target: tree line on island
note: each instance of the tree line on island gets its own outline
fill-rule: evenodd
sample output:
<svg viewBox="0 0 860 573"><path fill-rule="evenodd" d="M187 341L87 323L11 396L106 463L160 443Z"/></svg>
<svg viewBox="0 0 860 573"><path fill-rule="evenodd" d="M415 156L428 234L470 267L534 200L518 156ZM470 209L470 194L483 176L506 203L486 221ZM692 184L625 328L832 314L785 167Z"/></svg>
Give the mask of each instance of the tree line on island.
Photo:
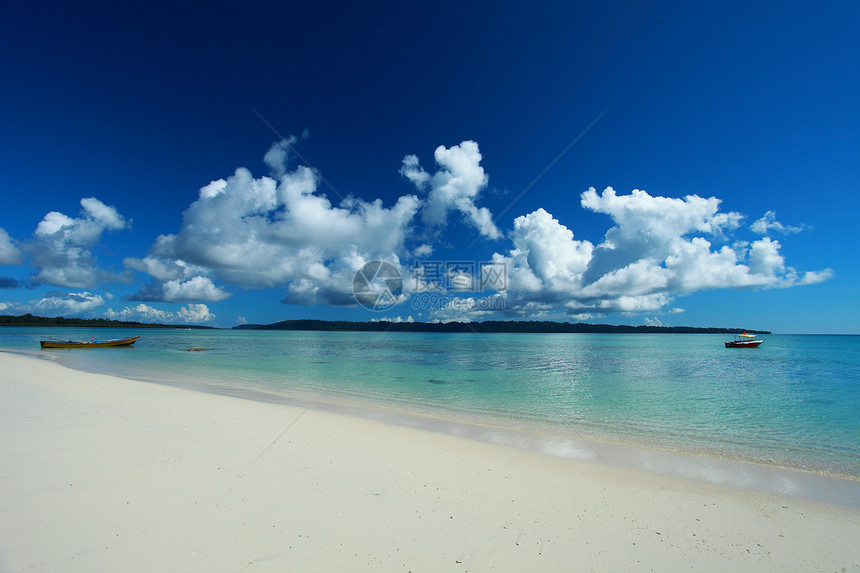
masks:
<svg viewBox="0 0 860 573"><path fill-rule="evenodd" d="M104 318L94 318L90 319L57 317L43 317L30 314L15 316L0 315L0 326L25 326L101 328L105 327L124 328L178 328L209 329L213 327L193 325L174 325L155 323L144 323L132 321L121 321Z"/></svg>
<svg viewBox="0 0 860 573"><path fill-rule="evenodd" d="M259 330L349 331L368 332L493 333L681 333L712 334L733 334L744 332L755 334L770 334L770 331L734 328L716 328L655 326L645 325L636 326L561 322L549 321L495 321L473 322L451 322L441 323L376 321L366 322L344 321L306 320L288 320L265 325L249 324L234 327L234 329Z"/></svg>
<svg viewBox="0 0 860 573"><path fill-rule="evenodd" d="M673 326L588 324L550 321L496 321L431 323L425 322L359 321L331 321L307 319L281 321L270 324L244 324L233 328L240 330L342 331L363 332L481 333L628 333L732 334L743 332L754 334L770 334L770 331L752 329ZM0 326L84 327L153 328L179 328L210 329L214 327L194 325L176 325L120 321L103 318L84 319L80 318L46 317L25 314L18 316L0 315Z"/></svg>

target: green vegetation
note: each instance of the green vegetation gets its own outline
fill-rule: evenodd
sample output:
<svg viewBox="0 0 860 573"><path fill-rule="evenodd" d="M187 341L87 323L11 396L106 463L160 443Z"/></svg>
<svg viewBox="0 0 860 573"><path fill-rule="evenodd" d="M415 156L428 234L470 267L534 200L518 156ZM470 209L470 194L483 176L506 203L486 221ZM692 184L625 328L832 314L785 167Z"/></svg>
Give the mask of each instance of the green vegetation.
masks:
<svg viewBox="0 0 860 573"><path fill-rule="evenodd" d="M344 331L375 332L423 332L456 333L685 333L708 334L733 334L745 331L752 334L770 334L769 331L733 328L710 328L614 325L557 322L547 321L493 321L462 323L457 322L441 323L411 322L367 322L304 320L289 320L266 325L242 325L234 328L239 329L264 330Z"/></svg>
<svg viewBox="0 0 860 573"><path fill-rule="evenodd" d="M148 323L118 321L102 318L89 319L56 317L42 317L28 314L17 316L6 316L0 315L0 326L39 326L62 327L122 327L145 328L210 328L212 327L185 325L171 325Z"/></svg>
<svg viewBox="0 0 860 573"><path fill-rule="evenodd" d="M615 325L558 322L548 321L503 321L431 323L421 322L383 322L328 321L307 319L282 321L265 325L241 325L233 328L252 330L334 331L377 332L482 333L684 333L707 334L736 334L744 331L751 334L770 334L770 331L734 328L713 328ZM18 316L0 316L0 326L98 327L165 328L182 328L205 329L213 327L186 325L173 325L118 321L101 318L89 319L56 317L48 318L25 314Z"/></svg>

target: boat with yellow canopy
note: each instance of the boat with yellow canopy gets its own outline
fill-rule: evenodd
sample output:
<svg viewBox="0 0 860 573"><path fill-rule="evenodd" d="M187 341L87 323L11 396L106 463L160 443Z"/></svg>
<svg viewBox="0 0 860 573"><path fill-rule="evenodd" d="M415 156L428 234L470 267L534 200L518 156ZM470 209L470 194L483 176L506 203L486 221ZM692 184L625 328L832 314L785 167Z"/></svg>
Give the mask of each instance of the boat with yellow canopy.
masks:
<svg viewBox="0 0 860 573"><path fill-rule="evenodd" d="M762 344L764 340L757 339L756 335L744 333L735 335L734 340L725 342L725 348L755 348Z"/></svg>

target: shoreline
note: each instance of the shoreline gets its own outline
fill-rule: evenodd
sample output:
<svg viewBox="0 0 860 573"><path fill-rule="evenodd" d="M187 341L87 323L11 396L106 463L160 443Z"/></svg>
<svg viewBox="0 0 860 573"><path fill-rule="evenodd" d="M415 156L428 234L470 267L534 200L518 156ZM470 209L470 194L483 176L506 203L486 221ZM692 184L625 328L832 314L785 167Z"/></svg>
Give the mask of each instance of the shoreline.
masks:
<svg viewBox="0 0 860 573"><path fill-rule="evenodd" d="M497 443L334 412L252 400L78 371L35 357L0 352L0 456L0 570L253 570L391 570L414 571L615 569L642 570L658 569L823 570L860 569L860 513L854 509L592 460L548 455Z"/></svg>
<svg viewBox="0 0 860 573"><path fill-rule="evenodd" d="M506 446L544 455L615 466L624 469L642 470L652 473L705 481L709 483L842 506L860 512L860 476L833 473L750 458L724 456L713 452L675 449L657 444L633 442L606 436L584 435L578 432L558 433L549 428L495 424L493 418L472 420L435 413L359 401L352 395L331 395L291 394L258 388L251 388L182 377L171 380L125 376L107 371L84 370L65 365L60 358L37 351L15 351L0 348L0 357L5 352L48 361L63 368L83 373L111 376L119 379L251 401L326 412L469 439L476 442Z"/></svg>
<svg viewBox="0 0 860 573"><path fill-rule="evenodd" d="M621 469L642 470L652 473L697 480L770 494L832 504L860 512L860 478L746 459L722 457L705 452L687 451L613 440L602 437L558 434L533 428L510 427L479 421L471 421L428 413L329 398L313 399L255 389L241 388L211 384L190 389L180 382L175 384L152 380L156 384L264 403L279 404L301 409L316 410L461 438L480 443L504 446L542 455L613 466Z"/></svg>
<svg viewBox="0 0 860 573"><path fill-rule="evenodd" d="M123 353L42 351L60 357L64 365L80 370L187 387L214 383L230 388L251 388L288 396L358 404L373 408L393 408L419 414L538 433L580 438L667 452L676 452L860 480L860 436L854 411L860 402L860 392L850 381L860 363L850 362L848 371L840 366L840 352L856 352L856 344L846 339L814 345L791 336L778 339L767 353L725 353L720 338L685 336L680 355L676 343L660 342L660 336L641 343L629 336L587 337L573 344L570 337L557 338L553 344L535 343L531 336L513 336L489 347L481 342L464 345L447 339L405 343L390 338L380 347L361 336L322 333L309 337L287 333L167 333L158 331ZM38 348L38 340L21 328L0 333L4 343L24 350ZM211 349L206 353L177 352L196 345ZM414 349L433 349L425 354L409 357ZM823 359L822 367L809 366Z"/></svg>

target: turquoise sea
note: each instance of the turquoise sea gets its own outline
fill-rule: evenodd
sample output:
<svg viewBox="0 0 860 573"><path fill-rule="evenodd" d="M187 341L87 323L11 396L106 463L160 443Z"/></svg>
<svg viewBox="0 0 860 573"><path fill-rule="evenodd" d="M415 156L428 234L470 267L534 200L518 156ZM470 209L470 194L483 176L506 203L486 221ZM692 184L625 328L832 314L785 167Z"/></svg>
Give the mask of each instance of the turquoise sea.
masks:
<svg viewBox="0 0 860 573"><path fill-rule="evenodd" d="M350 405L370 410L416 414L426 420L472 422L491 427L642 446L663 451L695 453L860 478L860 336L768 335L759 349L725 349L722 343L728 336L665 334L437 334L198 330L57 329L0 327L0 349L46 356L72 368L248 397L309 403ZM122 337L142 334L135 347L79 350L39 350L39 339L47 335L70 339ZM198 352L186 352L187 348L207 348Z"/></svg>

